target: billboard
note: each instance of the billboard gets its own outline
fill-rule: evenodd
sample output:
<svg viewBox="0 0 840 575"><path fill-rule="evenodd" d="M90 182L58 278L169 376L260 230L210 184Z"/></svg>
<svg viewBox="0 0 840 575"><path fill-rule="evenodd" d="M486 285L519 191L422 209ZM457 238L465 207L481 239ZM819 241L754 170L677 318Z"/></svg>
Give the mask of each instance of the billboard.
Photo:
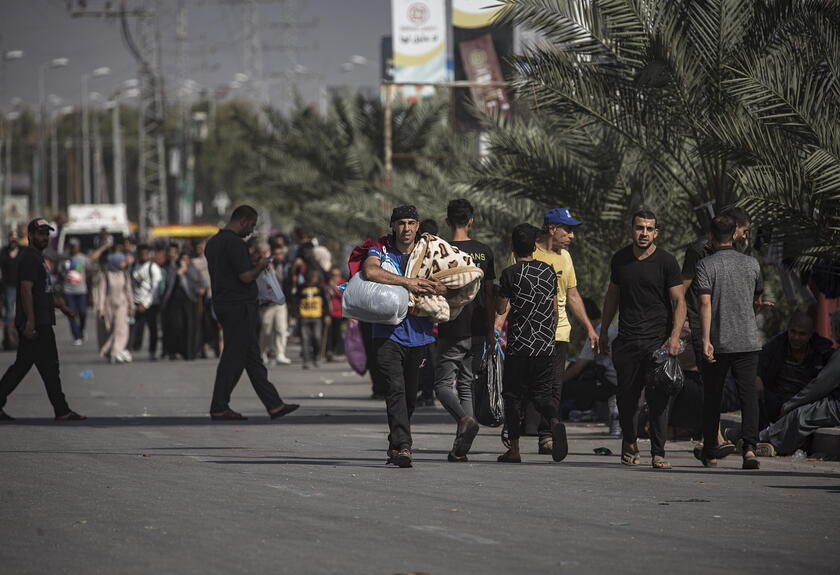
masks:
<svg viewBox="0 0 840 575"><path fill-rule="evenodd" d="M499 82L504 80L492 38L488 33L477 38L459 43L459 48L464 67L468 80L475 82ZM499 116L509 117L511 111L510 102L503 87L491 87L473 86L470 91L474 101L479 107L494 115Z"/></svg>
<svg viewBox="0 0 840 575"><path fill-rule="evenodd" d="M447 82L446 17L445 0L392 0L393 76L395 82Z"/></svg>
<svg viewBox="0 0 840 575"><path fill-rule="evenodd" d="M502 6L497 2L493 0L452 0L452 23L455 28L483 28L491 25L493 18Z"/></svg>

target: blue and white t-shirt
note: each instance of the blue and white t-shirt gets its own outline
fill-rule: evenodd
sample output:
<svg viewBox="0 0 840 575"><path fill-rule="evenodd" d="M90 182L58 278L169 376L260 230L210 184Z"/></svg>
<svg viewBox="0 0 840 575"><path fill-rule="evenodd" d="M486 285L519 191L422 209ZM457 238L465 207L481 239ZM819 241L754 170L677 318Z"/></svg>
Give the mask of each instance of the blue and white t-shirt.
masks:
<svg viewBox="0 0 840 575"><path fill-rule="evenodd" d="M418 347L433 343L435 339L433 333L433 325L430 318L408 315L401 323L395 326L380 324L373 324L372 334L374 338L380 338L389 339L405 347ZM401 254L397 251L385 250L373 245L368 252L368 257L376 257L380 262L388 260L404 276L410 255Z"/></svg>

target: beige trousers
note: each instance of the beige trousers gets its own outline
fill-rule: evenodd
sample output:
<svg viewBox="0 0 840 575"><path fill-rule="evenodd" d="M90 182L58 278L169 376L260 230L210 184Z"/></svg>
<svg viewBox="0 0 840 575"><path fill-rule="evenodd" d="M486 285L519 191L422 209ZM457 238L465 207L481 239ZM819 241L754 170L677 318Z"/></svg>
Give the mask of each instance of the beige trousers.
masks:
<svg viewBox="0 0 840 575"><path fill-rule="evenodd" d="M262 352L273 358L286 356L286 350L288 326L288 314L287 305L280 305L272 304L260 307L260 318L261 322L260 339L260 346Z"/></svg>

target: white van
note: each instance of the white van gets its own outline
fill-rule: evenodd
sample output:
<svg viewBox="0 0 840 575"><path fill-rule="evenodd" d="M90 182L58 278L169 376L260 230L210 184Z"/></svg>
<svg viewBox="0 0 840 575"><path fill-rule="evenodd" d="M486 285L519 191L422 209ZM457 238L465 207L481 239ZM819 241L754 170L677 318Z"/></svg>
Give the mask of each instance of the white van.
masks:
<svg viewBox="0 0 840 575"><path fill-rule="evenodd" d="M59 253L63 253L67 242L71 238L78 238L83 252L97 248L97 238L103 229L116 240L127 237L131 234L125 204L75 204L68 206L68 222L62 227L57 248Z"/></svg>

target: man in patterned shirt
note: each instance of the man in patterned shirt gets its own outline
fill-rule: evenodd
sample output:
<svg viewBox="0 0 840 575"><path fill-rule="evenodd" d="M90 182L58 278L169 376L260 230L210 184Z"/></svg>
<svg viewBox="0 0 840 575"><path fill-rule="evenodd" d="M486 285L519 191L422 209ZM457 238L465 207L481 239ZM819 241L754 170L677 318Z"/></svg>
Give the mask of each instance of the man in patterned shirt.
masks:
<svg viewBox="0 0 840 575"><path fill-rule="evenodd" d="M519 224L512 232L512 246L517 262L502 272L495 312L501 315L509 312L508 340L503 375L503 394L510 445L509 450L497 458L499 462L521 463L519 444L521 432L520 415L523 396L527 390L537 409L549 423L552 435L552 456L555 461L562 461L568 453L565 426L559 422L557 399L552 394L554 378L555 331L558 317L557 298L557 283L554 269L548 264L535 260L533 255L539 230L530 224Z"/></svg>

